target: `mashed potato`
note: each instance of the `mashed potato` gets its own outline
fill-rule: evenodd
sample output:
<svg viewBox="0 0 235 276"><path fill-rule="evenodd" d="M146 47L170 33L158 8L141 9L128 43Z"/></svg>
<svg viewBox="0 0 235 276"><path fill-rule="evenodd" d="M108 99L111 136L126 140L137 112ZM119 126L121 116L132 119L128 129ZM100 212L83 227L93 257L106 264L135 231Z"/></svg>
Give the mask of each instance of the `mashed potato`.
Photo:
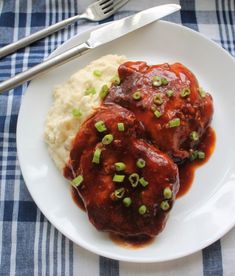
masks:
<svg viewBox="0 0 235 276"><path fill-rule="evenodd" d="M54 102L48 113L45 124L45 140L47 144L50 155L59 169L62 170L69 157L73 138L74 138L81 124L90 116L94 109L99 106L101 101L99 95L101 88L104 84L111 85L111 79L117 74L117 70L120 64L121 64L126 60L124 56L108 55L94 61L84 68L76 73L65 83L56 87L53 92Z"/></svg>

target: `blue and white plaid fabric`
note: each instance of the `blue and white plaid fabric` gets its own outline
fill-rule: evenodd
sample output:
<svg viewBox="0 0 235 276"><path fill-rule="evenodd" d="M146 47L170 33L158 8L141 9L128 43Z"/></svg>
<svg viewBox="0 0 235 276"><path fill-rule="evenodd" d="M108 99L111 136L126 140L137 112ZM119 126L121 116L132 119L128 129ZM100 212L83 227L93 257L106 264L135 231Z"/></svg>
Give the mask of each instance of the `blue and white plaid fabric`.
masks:
<svg viewBox="0 0 235 276"><path fill-rule="evenodd" d="M44 217L30 197L22 177L17 157L16 144L16 127L18 113L22 98L26 88L26 84L0 96L0 272L0 276L15 275L70 275L91 276L100 275L104 276L159 275L189 276L200 275L210 276L225 275L235 275L235 229L231 230L226 236L209 247L200 252L179 260L164 263L148 264L133 264L115 261L95 255L75 245L55 229ZM144 0L132 0L125 7L109 20L114 20L134 13L140 10L159 4L171 2L180 3L183 11L166 19L186 26L202 33L219 44L235 57L235 0L182 0L178 1ZM92 0L0 0L0 47L63 19L82 12ZM52 51L58 46L72 36L96 24L85 21L81 21L64 30L10 56L0 60L0 82L40 62Z"/></svg>

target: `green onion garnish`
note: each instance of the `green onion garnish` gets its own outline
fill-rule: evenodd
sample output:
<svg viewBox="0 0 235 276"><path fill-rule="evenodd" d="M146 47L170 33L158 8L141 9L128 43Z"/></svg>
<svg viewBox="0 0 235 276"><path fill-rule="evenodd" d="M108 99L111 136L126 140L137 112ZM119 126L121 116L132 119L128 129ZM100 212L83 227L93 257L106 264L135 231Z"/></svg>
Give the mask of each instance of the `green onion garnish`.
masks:
<svg viewBox="0 0 235 276"><path fill-rule="evenodd" d="M167 211L170 207L170 206L167 200L165 200L161 202L160 207L163 211Z"/></svg>
<svg viewBox="0 0 235 276"><path fill-rule="evenodd" d="M103 121L99 121L95 123L95 128L96 128L98 132L103 132L107 130L107 129L104 122Z"/></svg>
<svg viewBox="0 0 235 276"><path fill-rule="evenodd" d="M101 88L100 93L99 95L101 99L104 99L107 95L109 93L109 89L107 85L103 85Z"/></svg>
<svg viewBox="0 0 235 276"><path fill-rule="evenodd" d="M141 205L138 210L138 211L140 215L144 215L146 213L147 209L148 208L144 205Z"/></svg>
<svg viewBox="0 0 235 276"><path fill-rule="evenodd" d="M91 88L87 88L85 92L85 95L94 95L96 92L96 88L94 87L89 87Z"/></svg>
<svg viewBox="0 0 235 276"><path fill-rule="evenodd" d="M102 76L102 71L98 70L94 70L93 73L94 76L98 78Z"/></svg>
<svg viewBox="0 0 235 276"><path fill-rule="evenodd" d="M127 207L129 207L131 205L132 201L130 197L125 197L123 200L123 204Z"/></svg>
<svg viewBox="0 0 235 276"><path fill-rule="evenodd" d="M168 122L170 128L171 128L175 127L180 126L180 122L181 124L180 119L181 118L175 118L171 120Z"/></svg>
<svg viewBox="0 0 235 276"><path fill-rule="evenodd" d="M206 95L206 93L204 89L200 87L198 90L199 93L202 98L204 98Z"/></svg>
<svg viewBox="0 0 235 276"><path fill-rule="evenodd" d="M126 166L125 163L121 162L118 162L114 164L115 166L116 171L121 171L125 170Z"/></svg>
<svg viewBox="0 0 235 276"><path fill-rule="evenodd" d="M138 185L139 179L139 175L137 173L133 173L128 177L130 178L128 178L132 186L132 187L136 187Z"/></svg>
<svg viewBox="0 0 235 276"><path fill-rule="evenodd" d="M146 164L145 160L144 160L141 158L139 158L136 163L136 166L139 168L144 168Z"/></svg>
<svg viewBox="0 0 235 276"><path fill-rule="evenodd" d="M133 93L132 96L134 100L140 100L141 98L141 92L139 91L137 91Z"/></svg>
<svg viewBox="0 0 235 276"><path fill-rule="evenodd" d="M115 197L120 199L121 198L123 197L125 193L125 189L124 188L120 188L114 191L114 193Z"/></svg>
<svg viewBox="0 0 235 276"><path fill-rule="evenodd" d="M102 144L106 145L110 144L113 140L113 135L112 134L108 134L104 136L102 140Z"/></svg>
<svg viewBox="0 0 235 276"><path fill-rule="evenodd" d="M182 98L183 96L183 98L188 96L189 94L190 96L191 90L190 92L190 88L184 88L183 90L182 88L181 94L180 94Z"/></svg>
<svg viewBox="0 0 235 276"><path fill-rule="evenodd" d="M118 123L117 125L118 129L120 132L124 132L125 131L125 127L124 123Z"/></svg>
<svg viewBox="0 0 235 276"><path fill-rule="evenodd" d="M158 93L154 95L154 103L158 105L161 105L163 103L162 94L160 93Z"/></svg>
<svg viewBox="0 0 235 276"><path fill-rule="evenodd" d="M120 183L124 181L125 177L125 175L117 175L116 173L113 177L113 181L115 182L119 182Z"/></svg>
<svg viewBox="0 0 235 276"><path fill-rule="evenodd" d="M173 95L173 90L167 90L166 94L168 97L172 97Z"/></svg>
<svg viewBox="0 0 235 276"><path fill-rule="evenodd" d="M161 80L162 81L162 85L167 85L169 83L167 79L163 77Z"/></svg>
<svg viewBox="0 0 235 276"><path fill-rule="evenodd" d="M78 176L74 179L73 179L72 183L75 184L73 185L77 187L80 186L83 181L83 177L84 176L80 175Z"/></svg>
<svg viewBox="0 0 235 276"><path fill-rule="evenodd" d="M100 162L101 153L101 149L97 148L94 153L93 156L92 163L99 164Z"/></svg>
<svg viewBox="0 0 235 276"><path fill-rule="evenodd" d="M161 76L154 76L152 79L152 85L158 87L162 85L162 80Z"/></svg>
<svg viewBox="0 0 235 276"><path fill-rule="evenodd" d="M115 75L117 76L114 76L111 80L111 82L115 85L119 85L121 81L119 77L120 76Z"/></svg>
<svg viewBox="0 0 235 276"><path fill-rule="evenodd" d="M140 184L144 187L145 187L149 184L148 181L145 180L144 177L141 177L139 180Z"/></svg>
<svg viewBox="0 0 235 276"><path fill-rule="evenodd" d="M198 159L204 159L205 157L205 153L202 151L198 151Z"/></svg>
<svg viewBox="0 0 235 276"><path fill-rule="evenodd" d="M159 110L155 110L154 113L154 115L158 118L160 118L162 115L160 111Z"/></svg>
<svg viewBox="0 0 235 276"><path fill-rule="evenodd" d="M165 199L171 199L173 195L173 194L172 190L168 187L163 190L163 195Z"/></svg>
<svg viewBox="0 0 235 276"><path fill-rule="evenodd" d="M82 115L81 111L78 109L73 109L72 111L72 115L75 117L81 117Z"/></svg>
<svg viewBox="0 0 235 276"><path fill-rule="evenodd" d="M192 131L190 134L190 139L194 141L198 141L199 139L199 133L195 131Z"/></svg>

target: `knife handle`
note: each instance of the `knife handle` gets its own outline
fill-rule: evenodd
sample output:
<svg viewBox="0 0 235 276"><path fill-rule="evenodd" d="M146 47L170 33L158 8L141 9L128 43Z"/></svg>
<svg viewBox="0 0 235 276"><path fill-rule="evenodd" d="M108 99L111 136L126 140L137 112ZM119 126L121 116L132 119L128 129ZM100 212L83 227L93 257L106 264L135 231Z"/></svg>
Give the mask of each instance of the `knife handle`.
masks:
<svg viewBox="0 0 235 276"><path fill-rule="evenodd" d="M48 71L58 66L68 62L77 57L87 52L91 49L89 45L87 43L83 43L70 49L65 52L54 57L50 58L39 64L7 80L0 83L0 93L11 89L21 84L38 76L43 73Z"/></svg>

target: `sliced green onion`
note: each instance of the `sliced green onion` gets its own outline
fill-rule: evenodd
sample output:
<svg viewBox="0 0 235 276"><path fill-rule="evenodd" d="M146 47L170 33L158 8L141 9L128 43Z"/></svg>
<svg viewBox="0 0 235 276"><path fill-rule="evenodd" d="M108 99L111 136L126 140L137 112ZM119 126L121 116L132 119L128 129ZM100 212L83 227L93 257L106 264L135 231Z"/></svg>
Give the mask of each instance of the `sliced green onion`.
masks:
<svg viewBox="0 0 235 276"><path fill-rule="evenodd" d="M163 201L162 201L160 205L160 207L163 211L167 211L170 207L170 206L167 200Z"/></svg>
<svg viewBox="0 0 235 276"><path fill-rule="evenodd" d="M139 158L136 163L136 166L139 168L144 168L146 164L145 160L144 160L141 158Z"/></svg>
<svg viewBox="0 0 235 276"><path fill-rule="evenodd" d="M152 79L152 85L158 87L162 85L162 80L161 76L154 76Z"/></svg>
<svg viewBox="0 0 235 276"><path fill-rule="evenodd" d="M188 96L189 94L190 96L191 90L190 92L190 88L184 88L183 90L182 88L181 94L180 94L182 98L183 96L183 98Z"/></svg>
<svg viewBox="0 0 235 276"><path fill-rule="evenodd" d="M73 179L72 183L75 184L73 185L77 187L80 186L83 181L84 180L82 175L77 176L75 179Z"/></svg>
<svg viewBox="0 0 235 276"><path fill-rule="evenodd" d="M114 195L115 197L120 199L121 198L124 196L125 192L125 188L120 188L114 191Z"/></svg>
<svg viewBox="0 0 235 276"><path fill-rule="evenodd" d="M106 145L110 144L113 140L113 135L112 134L108 134L104 136L102 140L102 144Z"/></svg>
<svg viewBox="0 0 235 276"><path fill-rule="evenodd" d="M145 187L149 184L148 181L145 180L144 177L141 177L139 180L140 184L144 187Z"/></svg>
<svg viewBox="0 0 235 276"><path fill-rule="evenodd" d="M159 110L155 110L154 113L154 115L158 118L160 118L162 115L160 111Z"/></svg>
<svg viewBox="0 0 235 276"><path fill-rule="evenodd" d="M123 204L127 207L129 207L131 205L132 201L130 197L125 197L123 200Z"/></svg>
<svg viewBox="0 0 235 276"><path fill-rule="evenodd" d="M116 171L121 171L125 170L126 166L125 163L121 162L118 162L114 164L115 166Z"/></svg>
<svg viewBox="0 0 235 276"><path fill-rule="evenodd" d="M190 139L194 141L198 141L199 139L199 133L195 131L192 131L190 134Z"/></svg>
<svg viewBox="0 0 235 276"><path fill-rule="evenodd" d="M169 127L171 128L180 126L180 122L181 124L180 119L181 118L175 118L169 121Z"/></svg>
<svg viewBox="0 0 235 276"><path fill-rule="evenodd" d="M161 105L163 102L162 94L160 93L158 93L154 95L154 103L158 105Z"/></svg>
<svg viewBox="0 0 235 276"><path fill-rule="evenodd" d="M92 163L99 164L100 162L101 153L101 149L99 149L97 148L94 153L93 156Z"/></svg>
<svg viewBox="0 0 235 276"><path fill-rule="evenodd" d="M120 76L115 75L117 76L114 76L111 80L111 82L115 85L119 85L121 81L119 77Z"/></svg>
<svg viewBox="0 0 235 276"><path fill-rule="evenodd" d="M206 95L206 93L204 89L200 87L198 90L199 93L202 98L204 98Z"/></svg>
<svg viewBox="0 0 235 276"><path fill-rule="evenodd" d="M120 183L124 181L125 177L125 175L117 175L116 173L113 177L113 181L115 182L119 182Z"/></svg>
<svg viewBox="0 0 235 276"><path fill-rule="evenodd" d="M163 190L163 195L165 199L171 199L173 195L173 194L172 190L168 187Z"/></svg>
<svg viewBox="0 0 235 276"><path fill-rule="evenodd" d="M103 132L107 130L107 129L104 122L103 121L99 121L95 123L95 128L96 128L98 132Z"/></svg>
<svg viewBox="0 0 235 276"><path fill-rule="evenodd" d="M144 215L146 213L147 209L148 208L144 205L141 205L138 210L138 211L140 215Z"/></svg>
<svg viewBox="0 0 235 276"><path fill-rule="evenodd" d="M78 109L73 109L72 111L72 115L75 117L81 117L82 115L81 111Z"/></svg>
<svg viewBox="0 0 235 276"><path fill-rule="evenodd" d="M201 151L198 151L198 159L204 159L205 157L205 152Z"/></svg>
<svg viewBox="0 0 235 276"><path fill-rule="evenodd" d="M198 157L198 151L196 150L192 152L189 158L191 162L192 161L193 161L197 159Z"/></svg>
<svg viewBox="0 0 235 276"><path fill-rule="evenodd" d="M101 99L104 99L106 97L109 92L109 88L106 84L102 86L100 92L99 96L100 96Z"/></svg>
<svg viewBox="0 0 235 276"><path fill-rule="evenodd" d="M166 94L168 97L172 97L174 93L173 90L167 90Z"/></svg>
<svg viewBox="0 0 235 276"><path fill-rule="evenodd" d="M125 127L124 123L118 123L117 125L118 129L120 132L124 132L125 131Z"/></svg>
<svg viewBox="0 0 235 276"><path fill-rule="evenodd" d="M94 76L98 78L102 76L102 71L98 70L94 70L93 73Z"/></svg>
<svg viewBox="0 0 235 276"><path fill-rule="evenodd" d="M130 178L128 178L132 186L132 187L136 187L138 185L139 179L139 175L137 173L133 173L128 177Z"/></svg>
<svg viewBox="0 0 235 276"><path fill-rule="evenodd" d="M94 87L89 87L91 88L87 88L85 92L85 95L94 95L96 92L96 88Z"/></svg>
<svg viewBox="0 0 235 276"><path fill-rule="evenodd" d="M167 85L169 83L167 79L164 77L160 80L162 81L162 85Z"/></svg>
<svg viewBox="0 0 235 276"><path fill-rule="evenodd" d="M132 96L134 100L140 100L141 98L141 92L139 91L137 91L133 93Z"/></svg>

